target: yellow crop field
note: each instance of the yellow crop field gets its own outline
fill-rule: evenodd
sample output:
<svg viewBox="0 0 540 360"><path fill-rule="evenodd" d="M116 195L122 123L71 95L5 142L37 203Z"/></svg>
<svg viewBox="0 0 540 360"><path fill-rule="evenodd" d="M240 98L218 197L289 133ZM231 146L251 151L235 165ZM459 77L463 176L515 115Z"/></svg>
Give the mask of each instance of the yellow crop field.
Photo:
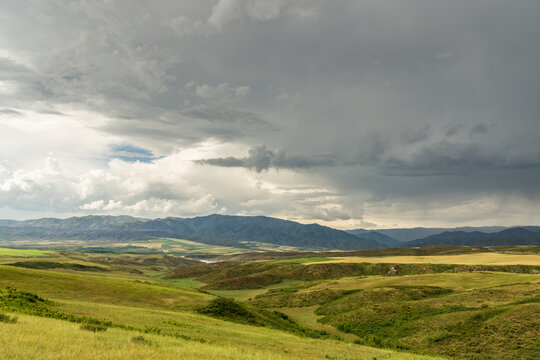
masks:
<svg viewBox="0 0 540 360"><path fill-rule="evenodd" d="M532 254L524 254L484 253L477 253L475 254L443 255L421 256L399 256L365 257L333 257L321 263L394 263L408 264L419 263L442 264L482 265L540 265L540 255ZM312 262L308 264L319 263L320 262Z"/></svg>

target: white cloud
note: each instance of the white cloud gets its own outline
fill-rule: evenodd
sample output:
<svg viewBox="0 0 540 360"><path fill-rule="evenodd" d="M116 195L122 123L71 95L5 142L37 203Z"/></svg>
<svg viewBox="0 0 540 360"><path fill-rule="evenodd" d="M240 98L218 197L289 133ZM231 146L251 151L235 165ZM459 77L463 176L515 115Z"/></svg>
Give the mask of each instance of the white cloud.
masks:
<svg viewBox="0 0 540 360"><path fill-rule="evenodd" d="M42 167L31 169L18 169L6 175L5 170L0 186L0 200L4 205L21 210L35 210L65 212L93 211L103 213L126 213L144 216L191 215L218 211L215 199L203 188L196 184L188 183L183 176L182 155L172 155L167 158L157 160L153 163L128 163L113 158L104 168L81 172L71 171L51 157L46 158Z"/></svg>

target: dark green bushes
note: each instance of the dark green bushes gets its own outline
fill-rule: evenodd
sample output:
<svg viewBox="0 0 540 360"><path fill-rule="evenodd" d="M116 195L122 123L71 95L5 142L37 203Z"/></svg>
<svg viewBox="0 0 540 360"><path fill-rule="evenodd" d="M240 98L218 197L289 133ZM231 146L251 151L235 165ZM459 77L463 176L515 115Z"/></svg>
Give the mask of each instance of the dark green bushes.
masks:
<svg viewBox="0 0 540 360"><path fill-rule="evenodd" d="M275 328L276 329L294 333L298 335L318 338L327 334L324 332L305 328L300 326L293 321L285 314L275 311L269 311L244 304L231 299L219 297L213 300L207 305L197 310L201 314L218 318L224 320L243 324Z"/></svg>
<svg viewBox="0 0 540 360"><path fill-rule="evenodd" d="M34 269L64 269L80 271L89 271L104 272L109 270L102 267L96 266L92 266L75 263L64 263L45 261L21 261L23 262L18 262L7 264L6 265L25 268Z"/></svg>
<svg viewBox="0 0 540 360"><path fill-rule="evenodd" d="M64 320L77 323L90 324L102 326L113 326L122 327L109 321L104 321L84 316L78 316L62 312L55 310L53 302L42 298L35 294L19 291L12 288L8 287L0 289L0 309L5 311L16 312L24 314Z"/></svg>
<svg viewBox="0 0 540 360"><path fill-rule="evenodd" d="M266 293L256 296L250 303L264 308L282 308L280 307L296 308L307 307L315 305L323 305L353 291L324 289L303 293L299 293L297 288L288 289L288 288L280 289L269 289Z"/></svg>
<svg viewBox="0 0 540 360"><path fill-rule="evenodd" d="M107 330L107 327L103 325L90 323L83 323L82 325L81 323L80 329L83 330L94 332L103 332Z"/></svg>
<svg viewBox="0 0 540 360"><path fill-rule="evenodd" d="M144 337L140 335L139 336L135 336L131 338L131 342L136 344L151 345L151 341L148 340Z"/></svg>

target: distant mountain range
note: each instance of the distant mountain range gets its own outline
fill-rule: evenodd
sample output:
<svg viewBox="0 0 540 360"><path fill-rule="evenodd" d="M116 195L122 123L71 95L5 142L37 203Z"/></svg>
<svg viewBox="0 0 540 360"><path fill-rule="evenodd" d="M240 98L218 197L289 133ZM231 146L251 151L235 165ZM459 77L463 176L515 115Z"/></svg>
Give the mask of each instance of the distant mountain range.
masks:
<svg viewBox="0 0 540 360"><path fill-rule="evenodd" d="M540 226L526 226L509 228L496 226L490 226L488 227L470 227L446 228L420 228L386 229L370 230L360 229L348 230L349 233L356 234L366 238L374 239L390 247L419 247L435 245L478 246L530 245L540 246Z"/></svg>
<svg viewBox="0 0 540 360"><path fill-rule="evenodd" d="M401 247L403 243L393 238L378 231L369 230L361 229L357 229L353 230L346 231L354 235L356 235L367 239L371 239L377 241L382 244L390 248L395 247Z"/></svg>
<svg viewBox="0 0 540 360"><path fill-rule="evenodd" d="M425 238L411 241L405 243L405 247L421 247L431 245L457 245L462 246L466 245L471 246L496 246L519 245L540 245L540 228L534 227L527 229L523 227L515 227L492 233L488 233L477 231L470 232L458 231L446 231L442 233L429 236ZM532 231L528 229L533 229L538 231Z"/></svg>
<svg viewBox="0 0 540 360"><path fill-rule="evenodd" d="M371 230L380 233L400 242L405 242L425 238L437 234L450 231L451 232L458 231L469 232L480 231L478 232L491 233L498 232L506 229L506 227L498 226L489 226L485 227L467 227L445 228L427 228L423 227L407 228L383 229ZM351 230L352 233L359 230Z"/></svg>
<svg viewBox="0 0 540 360"><path fill-rule="evenodd" d="M387 229L375 230L358 229L347 231L343 231L315 224L306 225L291 221L261 216L230 216L213 214L208 216L189 218L177 218L147 219L128 216L93 216L73 217L65 219L45 218L24 221L0 220L0 244L7 244L19 241L44 241L61 242L73 240L93 242L144 241L161 237L185 239L207 244L240 247L250 247L250 242L264 243L289 246L306 249L338 250L360 250L376 248L407 247L419 247L433 245L459 245L482 246L511 245L540 245L540 227L530 226L509 228L499 227L472 227L448 229L440 228Z"/></svg>
<svg viewBox="0 0 540 360"><path fill-rule="evenodd" d="M94 216L74 217L66 219L44 218L35 220L17 221L0 221L0 241L33 240L65 241L70 240L97 241L142 241L158 237L180 238L207 244L246 247L246 242L257 242L311 249L326 249L357 250L388 247L375 240L354 235L346 232L315 224L304 225L296 222L261 216L250 217L242 216L209 215L204 217L186 218L143 219L126 216Z"/></svg>

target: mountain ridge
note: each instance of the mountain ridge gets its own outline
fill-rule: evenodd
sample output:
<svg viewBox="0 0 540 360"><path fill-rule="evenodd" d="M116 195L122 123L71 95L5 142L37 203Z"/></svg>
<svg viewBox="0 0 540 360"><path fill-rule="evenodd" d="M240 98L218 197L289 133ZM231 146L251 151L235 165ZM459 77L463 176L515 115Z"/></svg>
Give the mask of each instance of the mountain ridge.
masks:
<svg viewBox="0 0 540 360"><path fill-rule="evenodd" d="M181 238L213 245L242 246L243 242L257 242L317 249L359 250L373 248L382 248L387 247L373 239L367 239L338 230L317 224L301 224L293 221L261 216L239 216L212 214L212 215L189 218L180 218L172 217L153 219L136 218L127 216L101 216L91 215L80 217L71 217L66 219L46 218L21 221L0 225L0 239L14 240L19 239L60 240L64 239L81 240L123 240L131 238L132 241L161 237Z"/></svg>
<svg viewBox="0 0 540 360"><path fill-rule="evenodd" d="M420 247L434 245L480 246L499 246L522 245L540 245L540 232L528 230L527 227L518 227L509 228L493 233L488 233L477 231L472 232L456 231L447 231L420 239L418 239L404 243L404 247ZM533 229L536 227L528 227Z"/></svg>
<svg viewBox="0 0 540 360"><path fill-rule="evenodd" d="M540 227L534 226L499 227L495 226L480 227L432 228L391 229L372 230L358 229L343 231L316 224L303 224L293 221L264 216L243 216L212 214L189 218L171 217L151 219L128 216L91 215L70 217L65 219L51 218L42 218L18 221L14 220L0 220L0 242L9 243L19 240L30 241L66 241L70 240L111 242L118 241L146 241L154 238L165 237L184 239L212 245L239 247L249 247L252 242L289 246L313 250L361 250L377 248L408 247L419 247L433 245L490 246L503 245L540 245ZM431 234L408 241L403 239L427 233ZM388 233L396 234L400 237L391 237ZM440 233L432 233L442 229Z"/></svg>

